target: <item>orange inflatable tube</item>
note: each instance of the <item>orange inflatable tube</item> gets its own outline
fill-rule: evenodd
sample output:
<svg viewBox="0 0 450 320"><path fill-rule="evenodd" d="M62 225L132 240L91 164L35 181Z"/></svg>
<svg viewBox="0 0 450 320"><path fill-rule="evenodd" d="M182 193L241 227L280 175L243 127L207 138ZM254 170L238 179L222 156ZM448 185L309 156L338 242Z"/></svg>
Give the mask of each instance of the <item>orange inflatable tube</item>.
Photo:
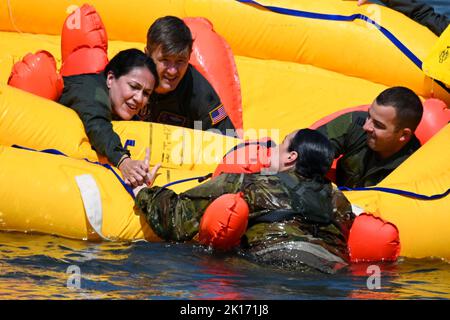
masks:
<svg viewBox="0 0 450 320"><path fill-rule="evenodd" d="M243 197L243 193L238 193L236 194L225 194L219 197L208 206L200 222L199 233L199 242L205 245L210 245L217 249L228 250L238 245L247 228L249 213L249 207Z"/></svg>
<svg viewBox="0 0 450 320"><path fill-rule="evenodd" d="M34 94L51 100L57 100L61 94L63 89L63 81L56 69L56 62L52 54L46 51L39 51L34 54L29 53L20 61L13 65L12 71L8 80L8 84L12 86Z"/></svg>
<svg viewBox="0 0 450 320"><path fill-rule="evenodd" d="M103 71L108 61L107 53L108 45L108 40L105 27L99 15L93 7L85 3L81 8L77 9L67 17L63 25L61 36L61 46L62 64L60 72L64 76L92 73L97 73Z"/></svg>
<svg viewBox="0 0 450 320"><path fill-rule="evenodd" d="M235 63L233 54L229 45L222 37L215 32L211 23L206 18L184 18L183 20L190 29L194 39L192 54L189 61L210 83L216 91L220 98L231 121L236 129L243 129L242 106L242 99L239 79Z"/></svg>

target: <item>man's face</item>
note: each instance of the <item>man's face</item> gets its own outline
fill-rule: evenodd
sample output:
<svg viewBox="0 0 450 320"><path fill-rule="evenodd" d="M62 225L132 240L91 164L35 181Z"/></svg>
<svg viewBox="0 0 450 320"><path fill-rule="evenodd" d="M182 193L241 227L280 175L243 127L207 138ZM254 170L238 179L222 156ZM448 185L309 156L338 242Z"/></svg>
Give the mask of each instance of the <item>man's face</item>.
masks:
<svg viewBox="0 0 450 320"><path fill-rule="evenodd" d="M367 145L374 151L378 153L381 157L389 156L398 151L403 145L404 139L403 130L401 129L397 130L396 125L397 121L396 116L396 110L391 106L383 106L379 105L374 101L368 111L369 114L363 127L364 130L367 134Z"/></svg>
<svg viewBox="0 0 450 320"><path fill-rule="evenodd" d="M164 53L161 46L158 46L150 55L156 65L157 72L159 77L159 85L155 91L160 94L165 94L170 92L176 89L179 83L185 74L187 70L189 63L190 53L188 49L181 53L177 54L168 54Z"/></svg>

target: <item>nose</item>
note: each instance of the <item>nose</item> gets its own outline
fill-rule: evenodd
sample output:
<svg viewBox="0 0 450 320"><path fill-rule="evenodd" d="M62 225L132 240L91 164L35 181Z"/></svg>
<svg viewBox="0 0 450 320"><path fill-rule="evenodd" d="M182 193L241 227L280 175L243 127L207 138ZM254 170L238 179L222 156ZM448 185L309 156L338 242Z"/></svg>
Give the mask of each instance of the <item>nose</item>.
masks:
<svg viewBox="0 0 450 320"><path fill-rule="evenodd" d="M372 120L368 118L368 120L367 118L364 124L363 129L363 130L370 133L373 132L373 124Z"/></svg>
<svg viewBox="0 0 450 320"><path fill-rule="evenodd" d="M143 104L144 98L144 94L142 90L137 91L134 95L133 98L133 99L136 104L137 107L139 107Z"/></svg>
<svg viewBox="0 0 450 320"><path fill-rule="evenodd" d="M167 73L171 74L169 75L173 75L177 74L178 70L177 65L175 63L170 63L167 67L166 69Z"/></svg>

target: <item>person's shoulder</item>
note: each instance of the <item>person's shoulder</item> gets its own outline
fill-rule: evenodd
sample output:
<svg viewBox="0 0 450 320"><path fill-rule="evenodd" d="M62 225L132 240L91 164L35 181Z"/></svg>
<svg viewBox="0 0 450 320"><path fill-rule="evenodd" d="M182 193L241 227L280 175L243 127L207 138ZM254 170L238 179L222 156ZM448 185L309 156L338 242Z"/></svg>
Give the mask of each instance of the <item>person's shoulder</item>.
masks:
<svg viewBox="0 0 450 320"><path fill-rule="evenodd" d="M420 141L415 134L414 134L411 139L410 141L411 149L413 152L419 149L422 145Z"/></svg>
<svg viewBox="0 0 450 320"><path fill-rule="evenodd" d="M95 93L99 91L107 91L106 80L103 74L99 73L100 74L84 74L76 75L65 77L63 77L65 91L72 88L74 90L78 93L88 94L89 93Z"/></svg>
<svg viewBox="0 0 450 320"><path fill-rule="evenodd" d="M88 104L89 105L93 103L97 104L99 103L108 107L109 96L106 84L106 79L102 73L97 74L84 74L64 77L64 88L63 93L60 99L60 103L70 106L76 103Z"/></svg>
<svg viewBox="0 0 450 320"><path fill-rule="evenodd" d="M105 83L105 87L106 85L106 81L105 77L102 72L97 74L95 73L90 73L88 74L83 74L68 76L63 77L65 86L67 83L82 84L87 86L90 85L97 84L101 84Z"/></svg>
<svg viewBox="0 0 450 320"><path fill-rule="evenodd" d="M189 64L188 71L186 72L186 76L190 76L193 82L194 88L200 88L209 89L209 88L213 90L211 83L201 74L201 72L196 69L193 65Z"/></svg>
<svg viewBox="0 0 450 320"><path fill-rule="evenodd" d="M362 127L364 124L368 116L368 112L366 111L355 111L351 112L351 119L352 123L358 126Z"/></svg>

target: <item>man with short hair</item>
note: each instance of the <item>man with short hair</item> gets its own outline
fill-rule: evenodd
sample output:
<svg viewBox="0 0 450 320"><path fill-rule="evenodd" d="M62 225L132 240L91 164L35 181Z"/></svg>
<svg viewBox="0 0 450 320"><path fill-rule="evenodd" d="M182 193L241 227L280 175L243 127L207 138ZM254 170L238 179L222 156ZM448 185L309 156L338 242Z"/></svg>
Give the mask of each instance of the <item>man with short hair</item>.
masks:
<svg viewBox="0 0 450 320"><path fill-rule="evenodd" d="M374 101L367 112L356 111L344 114L317 129L328 137L335 148L335 159L342 155L337 164L336 182L339 186L356 187L364 187L376 185L388 175L420 147L420 143L414 133L422 118L423 106L418 96L410 89L403 87L392 87L382 92Z"/></svg>
<svg viewBox="0 0 450 320"><path fill-rule="evenodd" d="M159 78L159 85L151 96L146 112L140 115L143 120L185 127L194 129L194 121L201 121L202 130L214 128L224 134L235 135L234 128L218 95L210 84L189 62L193 41L191 32L183 20L173 16L166 16L156 20L150 27L147 34L147 45L145 49L146 54L152 58L156 65Z"/></svg>

